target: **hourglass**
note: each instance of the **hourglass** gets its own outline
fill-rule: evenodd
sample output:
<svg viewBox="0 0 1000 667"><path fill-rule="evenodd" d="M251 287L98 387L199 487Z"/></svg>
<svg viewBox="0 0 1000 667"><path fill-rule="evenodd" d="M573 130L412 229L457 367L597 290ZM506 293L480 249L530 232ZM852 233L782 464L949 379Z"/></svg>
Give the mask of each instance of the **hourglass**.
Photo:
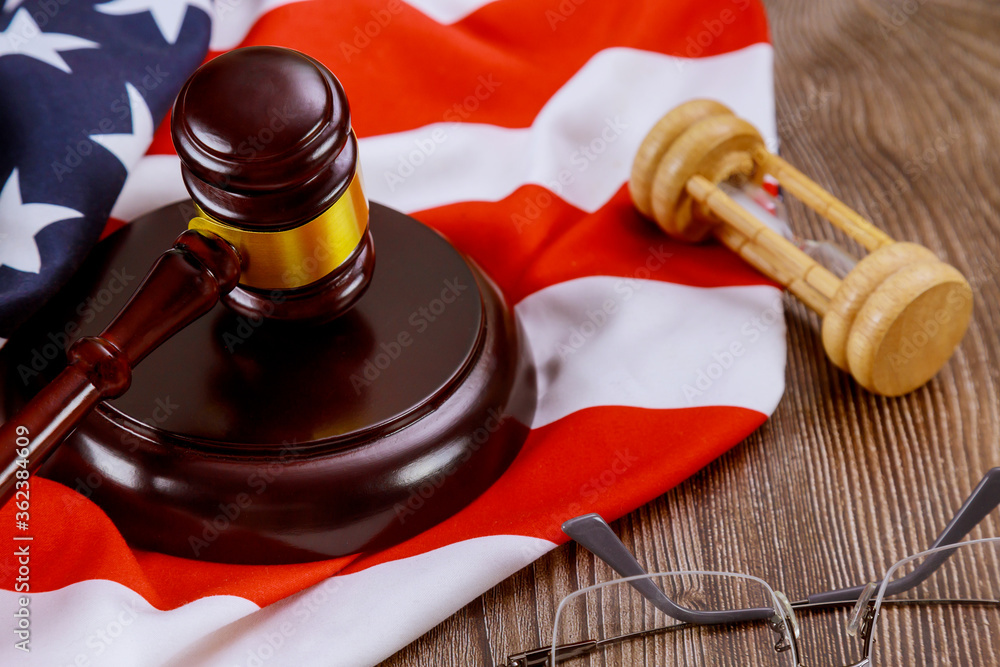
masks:
<svg viewBox="0 0 1000 667"><path fill-rule="evenodd" d="M695 100L677 107L661 119L644 138L633 164L629 187L635 206L674 238L696 242L712 235L770 278L776 281L822 317L822 341L831 362L849 373L865 388L880 395L897 396L913 391L930 380L950 358L969 325L973 304L972 289L962 274L921 245L895 241L778 156L768 152L758 131L723 105L709 100ZM858 262L826 245L809 242L797 244L765 223L766 216L745 206L768 175L778 184L870 252ZM826 257L829 267L816 260Z"/></svg>

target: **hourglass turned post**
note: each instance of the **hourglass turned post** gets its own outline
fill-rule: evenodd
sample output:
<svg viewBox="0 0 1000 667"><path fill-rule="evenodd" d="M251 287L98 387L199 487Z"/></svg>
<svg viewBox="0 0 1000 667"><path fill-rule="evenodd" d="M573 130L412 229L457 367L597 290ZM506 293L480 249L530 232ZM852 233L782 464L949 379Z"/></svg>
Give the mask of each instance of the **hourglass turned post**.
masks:
<svg viewBox="0 0 1000 667"><path fill-rule="evenodd" d="M962 274L920 245L897 242L779 157L768 152L758 131L723 105L709 100L697 100L681 105L662 118L646 136L635 159L629 185L635 206L674 238L698 242L711 234L823 317L822 335L825 350L833 363L851 374L862 386L875 393L890 396L903 395L925 384L948 361L967 329L972 311L972 289ZM756 217L725 192L720 183L760 184L766 174L774 178L782 187L870 251L842 280Z"/></svg>

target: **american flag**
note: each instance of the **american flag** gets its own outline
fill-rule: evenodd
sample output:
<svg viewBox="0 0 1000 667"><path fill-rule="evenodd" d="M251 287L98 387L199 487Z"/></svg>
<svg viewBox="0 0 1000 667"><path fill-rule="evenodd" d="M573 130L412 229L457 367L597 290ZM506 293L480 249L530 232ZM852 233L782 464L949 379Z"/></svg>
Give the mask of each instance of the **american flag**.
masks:
<svg viewBox="0 0 1000 667"><path fill-rule="evenodd" d="M443 233L484 268L508 295L525 330L540 377L539 401L529 440L511 468L479 499L443 524L388 550L314 563L273 567L212 564L131 549L101 510L78 492L38 477L32 483L32 552L29 590L19 586L17 560L5 546L0 562L0 618L12 619L20 596L31 595L31 651L20 651L9 637L0 643L0 663L7 665L373 665L564 540L558 526L576 513L599 512L610 521L657 497L745 438L771 414L783 391L785 345L779 291L721 246L673 243L634 211L625 186L634 153L646 132L668 109L695 96L720 99L775 142L771 46L760 0L310 0L5 0L0 17L0 337L6 338L64 283L103 233L155 208L187 197L165 123L166 111L184 79L204 60L237 46L271 44L296 48L326 63L349 93L369 197L413 215ZM12 545L16 508L10 503L0 511L0 538ZM739 357L726 352L741 342Z"/></svg>
<svg viewBox="0 0 1000 667"><path fill-rule="evenodd" d="M100 4L62 0L34 2L6 0L0 18L0 142L0 338L6 338L71 277L104 228L126 178L148 148L158 121L164 117L186 76L204 59L211 31L209 2L154 2L139 0L114 0Z"/></svg>

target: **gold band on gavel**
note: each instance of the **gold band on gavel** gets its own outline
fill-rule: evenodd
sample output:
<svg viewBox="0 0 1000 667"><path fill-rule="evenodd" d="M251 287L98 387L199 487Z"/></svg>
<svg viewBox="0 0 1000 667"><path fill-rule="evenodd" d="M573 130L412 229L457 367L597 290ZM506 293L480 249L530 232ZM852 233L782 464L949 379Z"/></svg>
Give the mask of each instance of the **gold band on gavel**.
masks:
<svg viewBox="0 0 1000 667"><path fill-rule="evenodd" d="M244 261L244 269L239 282L245 286L264 289L292 289L308 285L328 275L342 264L357 247L367 229L369 214L369 207L359 170L342 196L322 214L300 226L282 231L254 231L237 228L212 218L198 208L199 216L189 221L189 229L209 231L222 237L234 246Z"/></svg>

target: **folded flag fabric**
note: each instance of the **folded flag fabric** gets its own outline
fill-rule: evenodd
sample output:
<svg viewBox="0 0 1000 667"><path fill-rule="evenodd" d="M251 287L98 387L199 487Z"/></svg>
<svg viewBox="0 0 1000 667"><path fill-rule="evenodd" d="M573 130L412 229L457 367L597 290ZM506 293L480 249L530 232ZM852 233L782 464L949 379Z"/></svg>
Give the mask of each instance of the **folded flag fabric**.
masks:
<svg viewBox="0 0 1000 667"><path fill-rule="evenodd" d="M202 62L212 28L208 12L184 12L185 2L157 4L150 21L149 2L118 0L95 5L91 2L5 0L0 11L0 245L0 344L71 277L100 235L128 173L146 152L158 122L167 112L186 76Z"/></svg>
<svg viewBox="0 0 1000 667"><path fill-rule="evenodd" d="M632 158L643 136L663 113L689 98L712 97L730 106L776 143L771 50L760 0L408 0L216 0L109 0L105 2L6 0L0 13L0 182L0 336L16 335L16 326L65 281L98 237L110 210L111 228L186 195L164 120L172 95L203 59L242 45L274 44L301 50L328 65L349 95L369 196L440 230L498 281L523 325L539 376L539 402L529 439L510 469L478 500L441 525L386 551L298 565L234 567L131 549L101 510L79 492L40 478L32 480L30 559L25 567L9 545L0 558L0 614L13 630L20 597L30 596L30 642L19 649L12 634L0 644L0 664L148 666L373 665L409 643L491 587L562 542L561 521L583 512L599 512L611 521L664 493L747 436L773 411L783 391L785 348L780 292L721 246L675 244L634 211L625 186ZM16 546L16 506L0 509L0 539ZM143 83L148 70L167 73L155 87ZM79 142L78 165L66 161Z"/></svg>

